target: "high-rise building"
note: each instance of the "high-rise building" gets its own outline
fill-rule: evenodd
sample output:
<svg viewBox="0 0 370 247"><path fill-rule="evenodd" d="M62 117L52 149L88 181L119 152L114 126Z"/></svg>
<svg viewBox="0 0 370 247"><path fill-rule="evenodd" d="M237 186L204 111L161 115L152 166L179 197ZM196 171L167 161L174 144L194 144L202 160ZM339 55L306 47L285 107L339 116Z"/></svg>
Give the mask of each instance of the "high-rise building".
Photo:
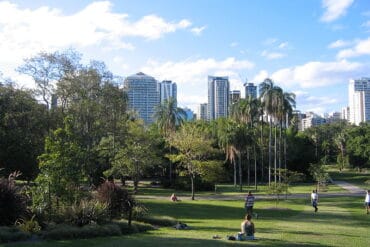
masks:
<svg viewBox="0 0 370 247"><path fill-rule="evenodd" d="M193 121L194 119L195 114L194 113L190 108L184 107L183 109L186 115L186 119L184 120L189 121Z"/></svg>
<svg viewBox="0 0 370 247"><path fill-rule="evenodd" d="M241 92L238 90L234 90L230 91L229 101L230 99L229 105L233 105L231 104L238 102L240 100L241 96Z"/></svg>
<svg viewBox="0 0 370 247"><path fill-rule="evenodd" d="M253 99L257 98L257 86L256 86L252 83L248 83L247 81L245 84L244 82L245 92L245 98L248 99L250 97L254 98Z"/></svg>
<svg viewBox="0 0 370 247"><path fill-rule="evenodd" d="M212 120L216 119L220 117L227 117L229 108L229 81L228 77L222 77L208 76L208 116L208 120Z"/></svg>
<svg viewBox="0 0 370 247"><path fill-rule="evenodd" d="M306 112L306 118L303 118L301 124L302 122L302 131L306 130L308 128L315 126L317 126L325 124L327 122L326 119L312 112L308 112L307 114Z"/></svg>
<svg viewBox="0 0 370 247"><path fill-rule="evenodd" d="M206 122L207 118L207 112L208 104L206 103L202 103L204 104L200 104L199 109L199 111L197 115L199 120L205 120Z"/></svg>
<svg viewBox="0 0 370 247"><path fill-rule="evenodd" d="M141 72L137 73L137 74L129 76L125 79L124 84L127 89L129 108L137 112L140 118L142 118L145 124L150 124L154 121L153 116L155 112L155 108L159 103L159 94L157 85L157 81L152 77L145 74Z"/></svg>
<svg viewBox="0 0 370 247"><path fill-rule="evenodd" d="M350 80L349 85L349 121L353 124L358 125L362 122L370 121L370 78L362 78L355 80Z"/></svg>
<svg viewBox="0 0 370 247"><path fill-rule="evenodd" d="M160 103L162 103L166 100L169 100L169 98L172 98L176 100L177 101L177 84L169 80L166 80L158 83L159 91Z"/></svg>
<svg viewBox="0 0 370 247"><path fill-rule="evenodd" d="M350 112L349 114L350 111L348 105L347 107L343 107L341 113L341 119L349 121L349 116Z"/></svg>

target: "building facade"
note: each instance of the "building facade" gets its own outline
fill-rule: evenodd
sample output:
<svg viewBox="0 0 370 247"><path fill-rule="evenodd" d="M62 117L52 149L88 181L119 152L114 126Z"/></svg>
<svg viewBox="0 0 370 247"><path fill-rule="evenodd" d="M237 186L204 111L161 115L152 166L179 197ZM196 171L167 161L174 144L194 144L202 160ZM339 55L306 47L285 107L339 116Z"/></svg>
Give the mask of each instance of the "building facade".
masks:
<svg viewBox="0 0 370 247"><path fill-rule="evenodd" d="M246 82L245 84L244 82L245 92L245 97L247 100L250 96L251 97L254 99L258 98L257 97L257 86L256 86L252 83L250 83Z"/></svg>
<svg viewBox="0 0 370 247"><path fill-rule="evenodd" d="M366 122L370 121L370 78L360 78L362 79L350 80L348 94L349 92L349 122L353 124L358 125L362 122Z"/></svg>
<svg viewBox="0 0 370 247"><path fill-rule="evenodd" d="M127 91L129 108L137 112L139 116L147 125L153 123L154 119L155 108L159 103L159 94L158 89L157 82L154 78L143 73L139 71L139 73L127 77L124 82L125 87Z"/></svg>
<svg viewBox="0 0 370 247"><path fill-rule="evenodd" d="M177 84L169 80L166 80L158 83L159 90L159 95L160 103L162 103L166 100L169 100L169 98L173 98L177 102Z"/></svg>
<svg viewBox="0 0 370 247"><path fill-rule="evenodd" d="M229 91L230 86L228 77L222 77L208 76L208 99L207 120L213 120L222 117L227 117L229 109Z"/></svg>
<svg viewBox="0 0 370 247"><path fill-rule="evenodd" d="M197 116L197 119L206 121L207 120L208 104L206 103L202 103L204 104L200 104Z"/></svg>
<svg viewBox="0 0 370 247"><path fill-rule="evenodd" d="M230 100L229 104L230 106L235 103L239 101L241 97L241 92L238 90L232 90L231 92L230 90L229 100Z"/></svg>

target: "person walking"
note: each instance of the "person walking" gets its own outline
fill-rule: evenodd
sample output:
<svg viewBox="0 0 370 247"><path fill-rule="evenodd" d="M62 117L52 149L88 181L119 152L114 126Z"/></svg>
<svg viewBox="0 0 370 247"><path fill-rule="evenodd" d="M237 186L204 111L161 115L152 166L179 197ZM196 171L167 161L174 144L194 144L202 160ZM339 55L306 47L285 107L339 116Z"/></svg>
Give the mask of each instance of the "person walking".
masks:
<svg viewBox="0 0 370 247"><path fill-rule="evenodd" d="M366 213L369 214L370 204L370 190L367 190L367 192L365 198L365 205Z"/></svg>
<svg viewBox="0 0 370 247"><path fill-rule="evenodd" d="M311 201L312 205L315 209L315 212L319 211L318 210L318 206L317 208L318 204L318 195L316 190L313 190L311 194Z"/></svg>
<svg viewBox="0 0 370 247"><path fill-rule="evenodd" d="M251 191L249 191L245 199L245 207L247 215L253 215L253 209L255 198Z"/></svg>

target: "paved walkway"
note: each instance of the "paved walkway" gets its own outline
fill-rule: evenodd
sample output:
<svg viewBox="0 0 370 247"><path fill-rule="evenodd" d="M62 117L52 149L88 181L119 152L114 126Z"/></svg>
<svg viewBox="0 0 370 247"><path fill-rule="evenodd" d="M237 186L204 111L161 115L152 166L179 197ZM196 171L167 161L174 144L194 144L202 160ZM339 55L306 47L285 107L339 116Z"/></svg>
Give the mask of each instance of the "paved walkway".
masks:
<svg viewBox="0 0 370 247"><path fill-rule="evenodd" d="M359 196L364 196L365 190L354 185L343 181L333 181L333 183L339 186L348 191L349 192L330 192L320 193L320 198L331 197L340 197L347 196L345 197L352 196L356 197ZM239 200L243 201L245 199L245 195L221 195L217 194L211 195L199 195L195 194L195 200L224 200L226 201ZM139 199L154 199L169 200L169 196L163 196L141 195L137 195L136 198ZM310 198L310 193L297 193L293 194L286 195L288 199ZM276 195L260 194L255 195L257 199L274 199ZM180 201L181 199L186 201L191 200L191 196L179 196ZM285 194L281 194L279 198L283 199L285 198Z"/></svg>
<svg viewBox="0 0 370 247"><path fill-rule="evenodd" d="M359 187L344 181L333 181L333 183L341 187L349 192L349 193L354 194L364 194L365 192L365 190Z"/></svg>

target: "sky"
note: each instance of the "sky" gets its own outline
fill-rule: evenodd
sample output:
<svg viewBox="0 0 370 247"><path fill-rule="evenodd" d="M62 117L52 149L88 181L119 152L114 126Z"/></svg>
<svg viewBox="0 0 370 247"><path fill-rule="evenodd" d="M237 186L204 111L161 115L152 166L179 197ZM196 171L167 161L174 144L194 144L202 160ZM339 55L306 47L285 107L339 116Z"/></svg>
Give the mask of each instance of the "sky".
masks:
<svg viewBox="0 0 370 247"><path fill-rule="evenodd" d="M21 87L33 88L34 84L27 76L18 74L15 69L23 63L24 59L34 56L41 51L48 52L61 51L72 48L83 54L83 61L98 60L103 61L114 74L125 77L141 71L160 80L171 80L177 83L179 107L188 107L196 111L200 103L207 103L207 75L229 76L231 90L241 90L244 97L243 83L247 81L258 84L268 77L287 92L292 92L296 94L297 109L303 112L312 111L319 114L339 111L348 104L348 83L350 79L370 76L370 0L168 0L122 0L112 1L62 0L24 0L0 1L0 69L2 76L12 78Z"/></svg>

